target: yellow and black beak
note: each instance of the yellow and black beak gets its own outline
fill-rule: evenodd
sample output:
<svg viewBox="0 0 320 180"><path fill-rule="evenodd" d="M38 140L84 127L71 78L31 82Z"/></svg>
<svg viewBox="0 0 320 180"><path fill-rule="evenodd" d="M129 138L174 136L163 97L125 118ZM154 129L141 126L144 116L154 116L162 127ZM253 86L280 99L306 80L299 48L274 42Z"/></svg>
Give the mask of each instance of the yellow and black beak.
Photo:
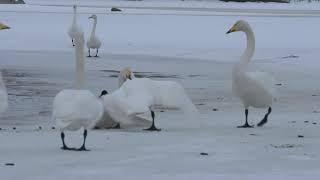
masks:
<svg viewBox="0 0 320 180"><path fill-rule="evenodd" d="M228 29L230 30L225 33L228 34L233 32L236 32L237 30L234 25L231 29Z"/></svg>
<svg viewBox="0 0 320 180"><path fill-rule="evenodd" d="M10 29L10 27L4 24L0 23L0 30L6 29Z"/></svg>

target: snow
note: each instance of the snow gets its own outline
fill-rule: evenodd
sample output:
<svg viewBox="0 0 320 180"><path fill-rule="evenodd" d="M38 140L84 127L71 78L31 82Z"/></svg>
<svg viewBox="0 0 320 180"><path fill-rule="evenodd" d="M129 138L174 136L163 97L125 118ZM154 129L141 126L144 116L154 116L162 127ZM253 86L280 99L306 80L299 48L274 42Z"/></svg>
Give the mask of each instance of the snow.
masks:
<svg viewBox="0 0 320 180"><path fill-rule="evenodd" d="M0 65L9 95L9 110L0 118L0 179L113 179L310 179L318 179L320 157L318 152L320 147L319 128L319 43L317 36L319 11L305 11L320 9L317 3L281 5L248 3L248 8L260 10L250 13L230 11L224 11L223 6L233 9L240 9L245 5L234 3L212 3L201 1L197 6L211 6L222 11L190 10L190 6L176 1L170 4L167 0L160 5L152 1L138 3L122 1L80 1L85 7L79 7L79 21L88 38L92 23L87 19L93 12L98 15L97 33L103 44L100 51L101 58L86 59L86 70L89 89L98 96L103 88L111 92L118 88L117 72L125 67L131 67L137 75L149 77L156 80L176 81L182 85L199 110L199 120L203 123L201 129L185 122L179 111L166 110L156 112L156 125L163 130L156 133L144 132L140 128L113 130L93 130L88 133L87 147L91 152L65 152L60 149L61 143L58 130L52 128L54 122L51 118L53 98L60 90L70 88L74 85L74 52L67 34L67 30L72 20L72 8L65 7L72 1L53 1L64 6L42 6L36 5L0 6L0 20L10 26L10 30L0 31ZM264 71L273 74L277 81L277 101L274 105L269 121L264 128L240 129L234 128L244 122L244 113L240 101L233 96L231 90L231 71L233 65L245 48L245 37L242 33L224 34L237 19L246 19L253 28L256 38L256 51L249 69L256 71ZM118 13L107 12L104 8L94 7L95 3L103 3L107 7L119 2L125 6L137 6L166 7L159 10L147 8L124 8L124 12ZM73 147L79 147L82 142L82 131L66 134L66 142ZM264 115L267 110L249 109L249 123L256 124ZM54 3L50 1L40 1L30 0L29 3ZM186 10L171 9L167 7L178 6ZM279 9L283 12L273 14L273 9ZM16 166L5 166L5 163L14 163ZM150 114L145 114L144 118L151 119ZM209 154L202 157L201 152ZM305 138L297 138L301 134Z"/></svg>

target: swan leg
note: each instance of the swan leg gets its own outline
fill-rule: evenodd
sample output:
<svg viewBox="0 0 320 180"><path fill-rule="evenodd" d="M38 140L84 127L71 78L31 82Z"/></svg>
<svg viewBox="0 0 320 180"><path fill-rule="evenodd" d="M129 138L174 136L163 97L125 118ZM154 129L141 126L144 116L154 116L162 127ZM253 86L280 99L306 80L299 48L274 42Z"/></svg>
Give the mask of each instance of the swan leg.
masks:
<svg viewBox="0 0 320 180"><path fill-rule="evenodd" d="M73 37L72 40L72 45L75 46Z"/></svg>
<svg viewBox="0 0 320 180"><path fill-rule="evenodd" d="M88 130L84 129L83 137L84 137L83 145L77 150L80 151L90 151L86 149L85 146L86 139L87 135L87 131Z"/></svg>
<svg viewBox="0 0 320 180"><path fill-rule="evenodd" d="M268 111L264 117L264 118L256 125L260 127L267 123L269 114L272 112L272 108L270 107L269 106Z"/></svg>
<svg viewBox="0 0 320 180"><path fill-rule="evenodd" d="M88 48L88 54L90 54L86 57L91 57L90 52L90 48Z"/></svg>
<svg viewBox="0 0 320 180"><path fill-rule="evenodd" d="M97 47L96 52L96 53L95 57L99 57L98 54L99 49Z"/></svg>
<svg viewBox="0 0 320 180"><path fill-rule="evenodd" d="M60 148L63 150L75 150L72 148L70 148L66 146L64 139L65 139L65 135L64 132L61 132L61 137L63 145L64 146Z"/></svg>
<svg viewBox="0 0 320 180"><path fill-rule="evenodd" d="M161 129L156 128L154 121L155 115L154 111L151 111L152 120L153 118L152 125L148 128L143 130L152 131L161 131Z"/></svg>
<svg viewBox="0 0 320 180"><path fill-rule="evenodd" d="M253 128L253 126L249 125L248 122L248 109L245 109L246 120L245 124L241 126L237 126L237 128Z"/></svg>

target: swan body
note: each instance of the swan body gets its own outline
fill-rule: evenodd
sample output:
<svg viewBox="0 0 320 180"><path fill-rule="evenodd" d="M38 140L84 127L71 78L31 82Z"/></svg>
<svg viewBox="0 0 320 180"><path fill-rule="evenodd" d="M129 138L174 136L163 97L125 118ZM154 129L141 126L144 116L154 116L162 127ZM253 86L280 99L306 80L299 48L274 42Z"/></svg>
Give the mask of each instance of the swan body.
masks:
<svg viewBox="0 0 320 180"><path fill-rule="evenodd" d="M87 134L87 129L91 128L103 115L104 110L102 102L89 91L85 89L84 66L84 56L83 52L84 46L84 38L82 32L77 32L75 38L76 74L76 88L63 90L56 95L53 102L53 118L56 122L56 126L60 129L61 133L61 137L63 144L62 149L67 150L86 150L85 146L85 142ZM82 128L84 128L84 141L82 147L79 149L69 148L65 145L64 138L64 131L67 130L74 131Z"/></svg>
<svg viewBox="0 0 320 180"><path fill-rule="evenodd" d="M151 113L153 120L153 127L154 125L154 112L152 111L153 107L157 106L161 106L169 108L177 108L182 110L190 118L194 118L197 112L196 108L190 99L185 92L184 88L179 84L175 82L169 81L157 81L146 78L134 78L134 79L125 81L119 89L115 91L111 94L103 96L103 102L105 109L114 120L122 124L128 124L133 123L130 117L141 114L151 111ZM160 130L155 128L153 129L146 129L149 130Z"/></svg>
<svg viewBox="0 0 320 180"><path fill-rule="evenodd" d="M238 31L242 31L246 34L247 40L247 47L245 51L241 57L239 62L236 63L233 69L232 78L232 88L234 93L241 101L244 106L245 110L246 117L246 121L245 125L238 127L252 127L247 123L248 109L249 107L262 108L269 108L267 113L263 119L257 126L263 126L267 121L268 116L271 112L271 107L273 100L273 86L274 82L273 77L266 73L262 72L247 72L247 67L254 53L255 49L255 39L254 34L249 24L245 21L239 19L233 26L226 34Z"/></svg>
<svg viewBox="0 0 320 180"><path fill-rule="evenodd" d="M75 38L77 34L77 32L80 32L81 30L82 29L78 26L77 21L77 6L75 5L73 5L73 18L72 23L68 30L68 34L72 41L72 45L75 46L74 41Z"/></svg>
<svg viewBox="0 0 320 180"><path fill-rule="evenodd" d="M91 57L90 53L90 49L96 49L96 53L95 57L98 57L98 53L99 49L101 46L101 42L97 36L96 35L97 16L95 15L93 15L89 17L89 19L93 19L94 20L93 22L93 26L91 34L88 40L87 39L87 43L88 53L89 53L88 57Z"/></svg>
<svg viewBox="0 0 320 180"><path fill-rule="evenodd" d="M8 106L8 97L6 87L2 77L1 71L0 73L0 114L1 114L7 110ZM6 25L1 23L0 24L0 30L9 29L11 28Z"/></svg>

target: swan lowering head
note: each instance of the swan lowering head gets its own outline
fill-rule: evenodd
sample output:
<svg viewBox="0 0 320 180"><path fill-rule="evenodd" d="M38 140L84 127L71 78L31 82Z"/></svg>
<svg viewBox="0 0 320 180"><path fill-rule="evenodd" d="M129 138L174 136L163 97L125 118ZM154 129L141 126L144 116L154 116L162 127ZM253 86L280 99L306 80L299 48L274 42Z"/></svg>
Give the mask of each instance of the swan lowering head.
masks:
<svg viewBox="0 0 320 180"><path fill-rule="evenodd" d="M241 31L245 31L249 29L250 27L250 25L248 24L249 23L243 20L238 20L229 30L226 34L228 34L234 32Z"/></svg>

